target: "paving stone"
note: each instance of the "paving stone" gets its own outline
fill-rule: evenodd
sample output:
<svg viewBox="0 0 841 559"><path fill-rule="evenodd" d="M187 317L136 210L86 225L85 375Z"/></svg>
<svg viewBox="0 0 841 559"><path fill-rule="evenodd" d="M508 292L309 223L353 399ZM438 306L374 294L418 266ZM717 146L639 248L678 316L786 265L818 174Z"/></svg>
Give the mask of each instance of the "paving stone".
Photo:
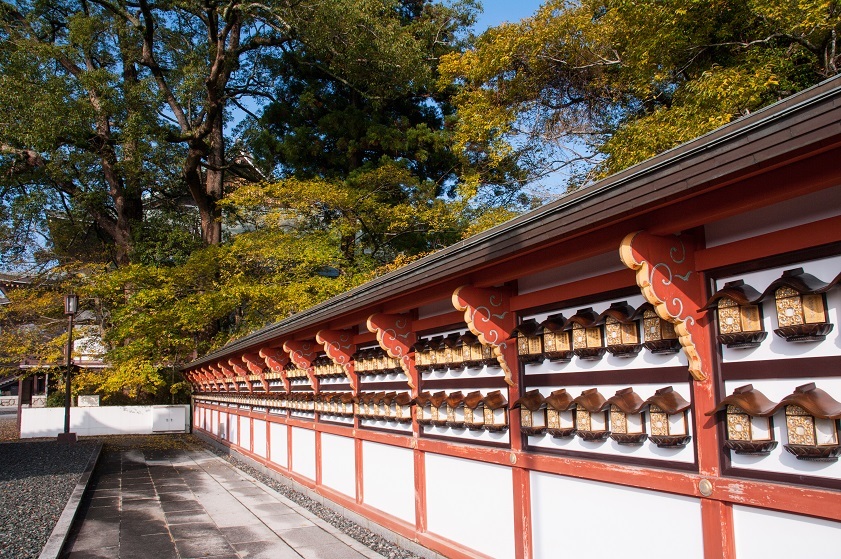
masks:
<svg viewBox="0 0 841 559"><path fill-rule="evenodd" d="M182 501L171 501L161 502L161 507L164 512L187 511L203 511L204 509L198 500L184 500Z"/></svg>
<svg viewBox="0 0 841 559"><path fill-rule="evenodd" d="M154 535L130 536L125 536L121 535L120 544L120 551L119 558L123 559L127 557L140 559L176 557L176 549L174 544L168 534L152 534Z"/></svg>
<svg viewBox="0 0 841 559"><path fill-rule="evenodd" d="M237 555L234 549L220 533L214 536L176 540L175 545L182 559L188 559L230 555ZM154 557L154 555L149 555L149 557Z"/></svg>
<svg viewBox="0 0 841 559"><path fill-rule="evenodd" d="M319 546L334 543L337 541L335 537L319 527L315 526L308 526L299 528L277 531L278 535L287 543L294 548Z"/></svg>
<svg viewBox="0 0 841 559"><path fill-rule="evenodd" d="M225 527L219 528L220 531L229 542L233 544L250 542L265 541L280 541L278 536L269 528L261 523L248 525Z"/></svg>
<svg viewBox="0 0 841 559"><path fill-rule="evenodd" d="M305 559L368 559L362 554L342 543L336 543L312 547L296 547L295 549L298 554Z"/></svg>
<svg viewBox="0 0 841 559"><path fill-rule="evenodd" d="M111 547L97 549L73 551L66 555L62 556L65 559L113 559L119 556L119 548L115 546Z"/></svg>
<svg viewBox="0 0 841 559"><path fill-rule="evenodd" d="M300 555L292 548L280 541L273 542L263 541L232 544L242 559L300 559Z"/></svg>
<svg viewBox="0 0 841 559"><path fill-rule="evenodd" d="M297 514L292 515L268 515L260 517L260 519L264 524L275 532L275 533L284 532L294 529L300 529L313 526L312 522Z"/></svg>
<svg viewBox="0 0 841 559"><path fill-rule="evenodd" d="M189 523L173 525L169 527L171 533L174 540L186 539L200 537L214 537L222 534L214 523L210 522L202 523Z"/></svg>
<svg viewBox="0 0 841 559"><path fill-rule="evenodd" d="M210 516L204 511L194 511L178 511L165 513L166 520L169 525L173 525L189 523L201 523L205 522L209 523L213 521Z"/></svg>

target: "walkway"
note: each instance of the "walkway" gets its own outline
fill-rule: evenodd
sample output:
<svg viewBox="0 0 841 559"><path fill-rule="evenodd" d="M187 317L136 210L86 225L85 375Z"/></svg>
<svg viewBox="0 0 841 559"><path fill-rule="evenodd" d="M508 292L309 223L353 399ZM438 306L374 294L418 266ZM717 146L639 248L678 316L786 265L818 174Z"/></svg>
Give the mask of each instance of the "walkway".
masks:
<svg viewBox="0 0 841 559"><path fill-rule="evenodd" d="M128 450L103 452L63 556L67 558L212 558L271 559L358 559L383 557L208 451L173 449L156 451Z"/></svg>

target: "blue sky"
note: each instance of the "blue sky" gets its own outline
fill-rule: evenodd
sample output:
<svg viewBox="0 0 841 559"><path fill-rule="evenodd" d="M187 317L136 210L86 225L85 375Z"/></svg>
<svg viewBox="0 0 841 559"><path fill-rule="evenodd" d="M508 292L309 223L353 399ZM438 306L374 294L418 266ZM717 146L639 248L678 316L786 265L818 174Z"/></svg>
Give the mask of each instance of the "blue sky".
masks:
<svg viewBox="0 0 841 559"><path fill-rule="evenodd" d="M477 34L482 32L488 28L504 22L509 22L513 23L534 14L538 8L546 0L482 0L484 12L479 15L475 29Z"/></svg>

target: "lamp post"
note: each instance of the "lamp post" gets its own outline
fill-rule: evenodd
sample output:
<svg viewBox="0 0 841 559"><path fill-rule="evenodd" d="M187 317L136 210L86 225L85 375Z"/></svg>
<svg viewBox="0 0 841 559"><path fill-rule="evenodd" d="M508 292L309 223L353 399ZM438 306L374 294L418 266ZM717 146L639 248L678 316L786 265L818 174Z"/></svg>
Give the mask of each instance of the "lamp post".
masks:
<svg viewBox="0 0 841 559"><path fill-rule="evenodd" d="M73 326L73 319L78 310L78 295L71 293L65 295L64 299L65 311L65 315L68 316L68 335L66 351L65 397L64 429L62 433L58 435L58 442L72 443L76 441L76 433L70 433L71 381L73 340L72 342Z"/></svg>

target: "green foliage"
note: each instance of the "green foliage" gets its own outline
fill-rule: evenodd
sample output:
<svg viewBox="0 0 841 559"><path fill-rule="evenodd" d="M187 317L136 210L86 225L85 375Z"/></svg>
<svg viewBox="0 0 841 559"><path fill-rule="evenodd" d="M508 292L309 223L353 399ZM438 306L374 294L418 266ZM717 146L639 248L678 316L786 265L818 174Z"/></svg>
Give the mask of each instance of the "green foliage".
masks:
<svg viewBox="0 0 841 559"><path fill-rule="evenodd" d="M837 73L841 51L838 37L841 6L838 1L721 0L713 2L697 0L636 1L624 0L569 2L556 0L545 3L534 16L515 24L488 30L469 52L445 56L442 62L443 85L464 84L457 97L459 122L455 133L459 149L468 153L478 148L489 151L492 164L515 157L537 176L566 167L571 174L591 180L625 168Z"/></svg>

